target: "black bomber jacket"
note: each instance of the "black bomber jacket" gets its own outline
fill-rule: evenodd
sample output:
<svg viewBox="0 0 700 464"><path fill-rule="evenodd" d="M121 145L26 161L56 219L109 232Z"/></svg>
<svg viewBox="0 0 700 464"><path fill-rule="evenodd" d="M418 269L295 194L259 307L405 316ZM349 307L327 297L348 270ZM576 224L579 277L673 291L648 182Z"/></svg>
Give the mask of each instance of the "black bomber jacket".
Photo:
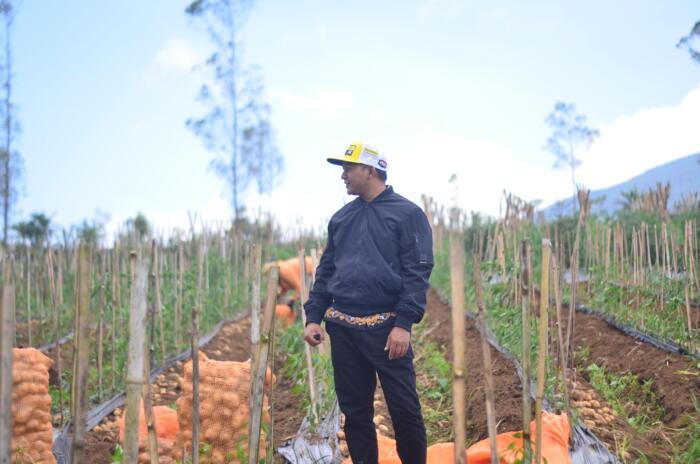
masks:
<svg viewBox="0 0 700 464"><path fill-rule="evenodd" d="M433 266L432 237L430 225L424 213L417 205L398 194L390 186L369 203L359 197L347 204L333 215L328 226L328 242L316 272L315 281L308 300L304 306L308 323L320 323L327 308L331 307L351 316L365 316L386 312L396 312L394 325L411 331L412 324L420 321L424 313L430 274Z"/></svg>

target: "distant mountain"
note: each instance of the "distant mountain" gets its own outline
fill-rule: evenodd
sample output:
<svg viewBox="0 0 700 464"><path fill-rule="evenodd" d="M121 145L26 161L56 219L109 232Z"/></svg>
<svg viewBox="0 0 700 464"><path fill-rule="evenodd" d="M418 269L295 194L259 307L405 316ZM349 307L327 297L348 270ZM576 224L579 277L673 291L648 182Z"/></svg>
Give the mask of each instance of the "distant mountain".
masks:
<svg viewBox="0 0 700 464"><path fill-rule="evenodd" d="M664 164L651 169L622 183L603 189L591 191L590 197L592 201L603 198L599 203L595 202L592 207L592 213L600 213L604 212L611 214L620 209L620 203L623 199L622 193L627 192L635 188L641 193L656 188L656 184L669 182L671 186L670 196L668 205L669 209L686 194L700 190L700 152ZM544 211L546 217L551 219L561 215L570 215L572 211L572 197L557 202L548 207Z"/></svg>

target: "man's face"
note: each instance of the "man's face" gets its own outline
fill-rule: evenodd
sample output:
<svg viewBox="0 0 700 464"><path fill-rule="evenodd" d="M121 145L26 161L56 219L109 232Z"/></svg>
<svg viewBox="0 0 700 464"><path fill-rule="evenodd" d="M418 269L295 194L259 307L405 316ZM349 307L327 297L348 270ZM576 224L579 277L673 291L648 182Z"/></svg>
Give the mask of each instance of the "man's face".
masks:
<svg viewBox="0 0 700 464"><path fill-rule="evenodd" d="M369 172L368 168L362 165L353 163L346 163L342 166L343 171L341 178L345 183L347 194L352 195L360 195L364 190L369 180Z"/></svg>

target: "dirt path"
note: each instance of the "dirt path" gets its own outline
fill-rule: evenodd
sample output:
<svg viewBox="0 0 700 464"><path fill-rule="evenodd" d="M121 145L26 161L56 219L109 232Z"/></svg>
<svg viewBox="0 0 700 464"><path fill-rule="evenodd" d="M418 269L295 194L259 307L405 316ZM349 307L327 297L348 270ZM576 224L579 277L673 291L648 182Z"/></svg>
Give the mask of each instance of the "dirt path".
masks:
<svg viewBox="0 0 700 464"><path fill-rule="evenodd" d="M488 438L486 418L485 395L484 388L485 382L480 334L472 320L466 319L467 348L467 418L468 422L467 437L469 443ZM495 349L491 347L492 371L495 388L497 433L522 429L522 388L513 363ZM451 330L451 310L449 305L441 300L437 292L432 288L428 295L425 322L428 326L428 339L438 344L449 360L452 361Z"/></svg>

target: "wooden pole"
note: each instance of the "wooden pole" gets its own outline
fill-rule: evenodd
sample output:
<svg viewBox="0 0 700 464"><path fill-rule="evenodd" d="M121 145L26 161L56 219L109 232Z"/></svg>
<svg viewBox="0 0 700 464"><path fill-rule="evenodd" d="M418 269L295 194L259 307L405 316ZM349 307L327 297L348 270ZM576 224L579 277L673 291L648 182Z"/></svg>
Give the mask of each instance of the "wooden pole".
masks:
<svg viewBox="0 0 700 464"><path fill-rule="evenodd" d="M258 348L258 353L252 374L251 396L253 407L251 411L249 438L248 446L249 464L258 464L263 408L264 386L269 357L274 357L274 353L270 349L270 345L274 336L274 315L279 277L279 266L273 265L268 276L267 291L267 297L262 320L262 336ZM267 457L272 460L272 455Z"/></svg>
<svg viewBox="0 0 700 464"><path fill-rule="evenodd" d="M551 264L553 291L555 299L556 311L557 341L559 351L558 353L560 368L562 387L565 399L565 406L570 420L571 417L570 406L568 391L567 374L566 368L567 364L567 357L568 353L564 343L562 327L562 317L561 313L562 307L562 298L559 283L560 281L558 264L556 256L551 256Z"/></svg>
<svg viewBox="0 0 700 464"><path fill-rule="evenodd" d="M153 412L152 388L150 382L150 373L151 359L154 357L152 348L155 342L153 339L153 329L155 326L155 319L160 311L160 301L158 277L158 254L157 243L154 238L151 243L150 285L154 292L151 302L151 307L147 314L144 328L146 331L150 323L151 331L151 338L145 338L144 345L144 354L142 392L145 421L148 435L148 451L151 464L158 464L158 444ZM161 323L160 332L162 341L162 325ZM165 359L164 352L164 348L162 345L163 353L163 360Z"/></svg>
<svg viewBox="0 0 700 464"><path fill-rule="evenodd" d="M32 316L31 307L31 284L32 280L31 275L31 263L32 265L31 256L29 245L27 245L26 254L27 261L26 276L26 299L27 321L27 333L28 339L27 344L30 348L33 344Z"/></svg>
<svg viewBox="0 0 700 464"><path fill-rule="evenodd" d="M315 379L315 373L313 365L311 347L308 343L304 343L305 357L309 383L312 420L316 423L319 417L318 404L319 399L318 388ZM298 257L300 264L301 300L305 302L308 298L308 291L306 287L305 253L303 248L299 250ZM306 316L304 311L302 311L302 327L306 327Z"/></svg>
<svg viewBox="0 0 700 464"><path fill-rule="evenodd" d="M145 420L148 436L148 448L150 464L158 464L159 460L158 453L158 445L157 434L153 411L152 389L150 381L150 362L151 354L149 348L148 338L144 336L144 346L143 350L144 356L144 362L142 390L143 401ZM144 320L144 330L146 330L147 323Z"/></svg>
<svg viewBox="0 0 700 464"><path fill-rule="evenodd" d="M0 385L0 464L11 464L12 423L12 382L13 346L15 338L15 292L10 259L4 256L0 256L3 277L2 286L2 299L0 303ZM0 255L5 254L0 248Z"/></svg>
<svg viewBox="0 0 700 464"><path fill-rule="evenodd" d="M146 337L146 299L148 283L148 269L146 261L134 252L130 256L131 269L135 269L135 275L131 287L129 329L129 337L126 386L125 427L125 462L138 463L139 449L139 439L138 435L139 423L139 416L141 412L140 402L143 390L143 378L145 365Z"/></svg>
<svg viewBox="0 0 700 464"><path fill-rule="evenodd" d="M75 323L73 372L72 397L72 423L71 429L73 437L72 446L73 463L79 464L84 462L86 426L87 398L86 394L89 371L90 338L89 334L90 326L91 273L90 250L86 244L81 243L79 248L77 274L77 284L78 290Z"/></svg>
<svg viewBox="0 0 700 464"><path fill-rule="evenodd" d="M110 333L111 339L111 382L112 392L116 391L116 374L117 370L116 361L116 336L118 324L117 316L117 312L121 313L121 298L120 294L121 290L120 285L120 256L117 242L112 253L112 264L113 274L112 278L111 327Z"/></svg>
<svg viewBox="0 0 700 464"><path fill-rule="evenodd" d="M466 361L465 357L466 341L464 297L465 293L464 278L464 244L462 232L455 229L451 230L450 246L450 268L452 307L451 313L453 348L453 398L454 414L453 418L454 440L454 464L465 464L466 432Z"/></svg>
<svg viewBox="0 0 700 464"><path fill-rule="evenodd" d="M153 238L152 245L152 253L151 276L154 294L153 297L153 316L158 319L159 331L159 338L161 361L164 362L166 358L165 338L160 283L160 263L162 258L157 241Z"/></svg>
<svg viewBox="0 0 700 464"><path fill-rule="evenodd" d="M174 331L176 346L178 350L181 345L181 327L180 329L182 315L183 295L184 265L184 247L182 241L178 239L177 277L175 302Z"/></svg>
<svg viewBox="0 0 700 464"><path fill-rule="evenodd" d="M549 318L548 314L549 296L549 277L551 254L551 244L549 240L543 238L542 243L542 251L540 297L539 331L538 344L538 359L537 380L536 403L535 409L536 425L536 440L535 463L540 463L542 454L542 407L544 398L545 380L545 366L548 350L547 346L548 336L548 326Z"/></svg>
<svg viewBox="0 0 700 464"><path fill-rule="evenodd" d="M496 426L495 407L495 398L490 347L487 339L486 328L485 307L483 299L483 292L480 262L477 256L473 256L475 285L476 300L478 312L478 326L482 341L482 350L484 370L485 386L485 393L487 417L487 424L491 454L491 464L498 464L497 430Z"/></svg>
<svg viewBox="0 0 700 464"><path fill-rule="evenodd" d="M106 255L104 252L97 252L98 256L99 268L98 272L99 290L98 328L97 351L98 390L98 397L100 402L103 402L104 392L103 384L104 380L103 376L104 366L104 318L106 303L106 282L105 280L107 276Z"/></svg>
<svg viewBox="0 0 700 464"><path fill-rule="evenodd" d="M526 240L522 240L520 250L520 257L522 292L521 304L522 312L522 364L523 374L522 393L523 415L523 464L530 464L532 455L530 430L531 414L530 369L531 361L531 342L529 296L529 288L531 284L528 265L529 259L529 246Z"/></svg>
<svg viewBox="0 0 700 464"><path fill-rule="evenodd" d="M199 408L200 404L199 391L199 366L198 345L199 319L199 314L202 309L204 285L204 265L205 245L202 239L198 248L197 259L198 263L197 276L197 286L196 301L192 308L191 321L191 339L192 379L193 392L192 409L192 464L199 464L199 442L200 420L200 413Z"/></svg>
<svg viewBox="0 0 700 464"><path fill-rule="evenodd" d="M693 329L691 316L690 295L689 289L692 282L692 275L691 273L692 269L690 263L689 254L692 252L689 250L690 234L690 222L686 221L684 225L684 246L683 250L684 276L684 292L686 311L688 334L689 340L692 344Z"/></svg>
<svg viewBox="0 0 700 464"><path fill-rule="evenodd" d="M252 245L251 255L252 254L252 271L253 276L252 287L251 316L251 332L250 336L251 344L251 353L255 354L257 351L257 346L259 342L260 334L261 285L261 271L262 249L260 243L256 243Z"/></svg>
<svg viewBox="0 0 700 464"><path fill-rule="evenodd" d="M62 370L62 359L59 341L61 337L60 322L60 307L57 300L57 294L54 270L53 255L52 247L49 247L46 254L51 297L51 301L54 313L54 338L56 345L54 352L55 356L55 363L58 380L58 387L57 385L58 394L60 425L62 426L64 421L63 412L63 393Z"/></svg>

